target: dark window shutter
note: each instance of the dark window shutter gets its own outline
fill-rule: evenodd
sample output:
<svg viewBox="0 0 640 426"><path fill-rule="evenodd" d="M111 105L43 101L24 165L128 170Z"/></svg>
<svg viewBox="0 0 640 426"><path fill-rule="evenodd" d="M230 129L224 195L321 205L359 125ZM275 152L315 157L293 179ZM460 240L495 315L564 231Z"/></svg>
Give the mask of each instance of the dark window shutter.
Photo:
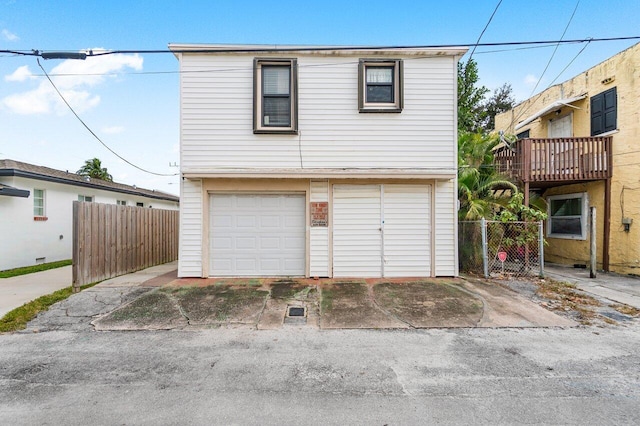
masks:
<svg viewBox="0 0 640 426"><path fill-rule="evenodd" d="M617 129L617 92L615 87L591 98L591 135L593 136Z"/></svg>
<svg viewBox="0 0 640 426"><path fill-rule="evenodd" d="M615 130L617 127L617 97L616 88L612 88L612 89L604 93L604 132Z"/></svg>

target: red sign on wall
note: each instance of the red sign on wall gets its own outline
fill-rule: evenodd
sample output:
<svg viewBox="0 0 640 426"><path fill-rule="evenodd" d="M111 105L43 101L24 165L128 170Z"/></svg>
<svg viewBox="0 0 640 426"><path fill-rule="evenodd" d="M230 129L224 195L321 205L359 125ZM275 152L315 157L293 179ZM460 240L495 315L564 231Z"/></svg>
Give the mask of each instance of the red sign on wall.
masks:
<svg viewBox="0 0 640 426"><path fill-rule="evenodd" d="M328 202L310 202L311 224L312 227L328 227Z"/></svg>

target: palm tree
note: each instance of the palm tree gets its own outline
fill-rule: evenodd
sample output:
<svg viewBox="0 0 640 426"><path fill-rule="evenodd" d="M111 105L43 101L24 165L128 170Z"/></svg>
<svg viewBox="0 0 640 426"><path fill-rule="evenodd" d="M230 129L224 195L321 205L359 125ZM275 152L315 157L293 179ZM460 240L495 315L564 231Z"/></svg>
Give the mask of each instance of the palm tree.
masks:
<svg viewBox="0 0 640 426"><path fill-rule="evenodd" d="M75 173L82 176L86 176L111 182L113 181L112 175L108 173L107 168L102 168L101 161L97 158L93 158L85 161L84 165Z"/></svg>
<svg viewBox="0 0 640 426"><path fill-rule="evenodd" d="M507 189L513 193L517 193L517 186L506 177L497 172L493 164L494 158L493 148L501 141L498 134L488 134L461 132L458 139L458 194L460 203L459 220L476 220L482 218L492 219L497 212L506 205L511 197L500 197L496 195L496 190Z"/></svg>

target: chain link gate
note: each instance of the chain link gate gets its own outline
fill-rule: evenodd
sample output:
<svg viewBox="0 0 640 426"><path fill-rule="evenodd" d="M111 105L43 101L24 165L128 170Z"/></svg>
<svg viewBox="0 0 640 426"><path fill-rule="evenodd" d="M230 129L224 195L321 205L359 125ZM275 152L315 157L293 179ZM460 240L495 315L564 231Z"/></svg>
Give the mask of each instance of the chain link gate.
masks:
<svg viewBox="0 0 640 426"><path fill-rule="evenodd" d="M542 222L511 222L489 221L483 219L479 221L459 221L459 263L460 271L484 276L485 278L494 277L517 277L544 276L544 251L543 226Z"/></svg>

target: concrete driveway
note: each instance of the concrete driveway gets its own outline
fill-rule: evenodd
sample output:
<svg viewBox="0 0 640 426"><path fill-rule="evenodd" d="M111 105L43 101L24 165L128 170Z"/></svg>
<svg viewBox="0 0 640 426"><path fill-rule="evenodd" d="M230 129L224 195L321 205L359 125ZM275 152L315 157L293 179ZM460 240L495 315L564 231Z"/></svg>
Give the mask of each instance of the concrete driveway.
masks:
<svg viewBox="0 0 640 426"><path fill-rule="evenodd" d="M227 327L266 330L287 327L323 329L417 329L426 328L569 327L577 325L574 321L555 314L501 286L478 281L461 279L375 279L361 280L261 279L175 279L175 265L167 264L109 280L72 296L42 313L28 325L28 331L67 330L146 330L195 329Z"/></svg>
<svg viewBox="0 0 640 426"><path fill-rule="evenodd" d="M64 267L47 270L30 274L7 278L0 278L0 319L8 312L24 304L41 296L49 294L72 285L72 268L70 265Z"/></svg>

